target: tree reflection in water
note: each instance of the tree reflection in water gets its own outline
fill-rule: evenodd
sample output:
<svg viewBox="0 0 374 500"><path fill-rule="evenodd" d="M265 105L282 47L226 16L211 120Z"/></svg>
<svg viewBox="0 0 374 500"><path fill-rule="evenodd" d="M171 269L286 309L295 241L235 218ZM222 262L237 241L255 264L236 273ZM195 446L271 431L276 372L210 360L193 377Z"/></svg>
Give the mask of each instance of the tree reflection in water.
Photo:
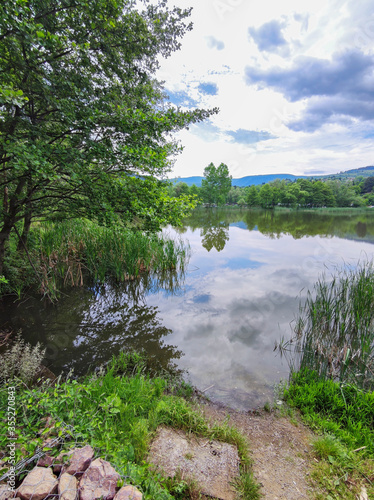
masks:
<svg viewBox="0 0 374 500"><path fill-rule="evenodd" d="M164 337L172 332L164 326L160 317L158 307L146 305L145 295L162 290L167 295L181 293L184 275L175 271L158 275L143 275L140 279L122 284L108 282L101 285L94 285L88 289L73 289L59 301L57 305L42 304L39 298L30 298L22 304L11 303L0 312L0 319L6 311L8 318L7 325L14 329L22 328L24 338L34 344L37 340L47 347L46 364L56 373L63 371L73 370L76 375L82 375L105 363L121 350L132 350L143 351L150 357L152 365L157 369L176 366L173 360L179 359L183 353L174 346L164 342Z"/></svg>
<svg viewBox="0 0 374 500"><path fill-rule="evenodd" d="M300 239L306 236L320 236L324 237L333 236L351 239L367 238L374 243L374 212L357 210L335 212L331 210L320 211L296 210L291 211L286 209L274 210L251 209L232 207L223 207L221 208L197 208L190 218L185 219L185 229L178 232L183 233L188 228L194 230L199 229L202 240L202 246L209 251L214 248L219 252L223 250L229 239L229 226L236 226L250 231L256 230L272 239L277 239L286 234L291 236L295 239Z"/></svg>

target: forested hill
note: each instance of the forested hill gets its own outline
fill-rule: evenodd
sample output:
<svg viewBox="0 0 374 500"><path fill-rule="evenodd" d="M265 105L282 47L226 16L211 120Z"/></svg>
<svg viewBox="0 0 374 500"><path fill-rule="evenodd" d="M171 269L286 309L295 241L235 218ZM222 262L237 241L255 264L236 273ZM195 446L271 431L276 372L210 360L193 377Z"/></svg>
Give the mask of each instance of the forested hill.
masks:
<svg viewBox="0 0 374 500"><path fill-rule="evenodd" d="M232 185L234 186L243 187L253 185L259 185L273 181L278 179L282 180L286 179L295 180L299 178L312 179L337 179L352 178L360 176L367 177L374 176L374 165L350 170L334 174L311 176L296 176L292 174L275 174L253 175L240 178L232 178ZM201 182L204 176L194 176L190 177L180 177L172 179L175 182L184 182L189 186L195 185L201 188Z"/></svg>

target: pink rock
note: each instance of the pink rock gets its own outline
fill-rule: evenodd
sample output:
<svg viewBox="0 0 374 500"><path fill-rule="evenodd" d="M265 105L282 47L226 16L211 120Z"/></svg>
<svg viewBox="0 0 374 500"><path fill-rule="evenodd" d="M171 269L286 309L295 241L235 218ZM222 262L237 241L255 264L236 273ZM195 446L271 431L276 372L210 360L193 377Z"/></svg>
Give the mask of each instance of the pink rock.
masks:
<svg viewBox="0 0 374 500"><path fill-rule="evenodd" d="M25 478L22 483L17 492L17 496L24 500L41 500L56 490L58 483L57 479L50 468L39 467L35 467Z"/></svg>
<svg viewBox="0 0 374 500"><path fill-rule="evenodd" d="M77 495L77 491L78 481L75 476L73 476L67 473L63 473L59 480L58 488L58 492L60 496L60 500L76 500Z"/></svg>
<svg viewBox="0 0 374 500"><path fill-rule="evenodd" d="M15 491L14 491L10 489L9 488L8 484L0 484L0 500L4 500L13 499L13 498L15 495Z"/></svg>
<svg viewBox="0 0 374 500"><path fill-rule="evenodd" d="M101 458L94 460L85 472L80 482L79 488L80 492L80 500L97 500L101 498L104 500L112 500L114 497L118 489L117 485L120 478L120 476L109 463Z"/></svg>
<svg viewBox="0 0 374 500"><path fill-rule="evenodd" d="M38 460L37 465L37 466L42 467L49 467L53 465L54 459L54 458L47 454L46 454Z"/></svg>
<svg viewBox="0 0 374 500"><path fill-rule="evenodd" d="M70 463L68 467L65 472L66 472L72 475L80 475L88 468L91 463L94 456L94 451L91 446L87 445L85 447L76 449L72 453L70 459Z"/></svg>
<svg viewBox="0 0 374 500"><path fill-rule="evenodd" d="M114 498L114 500L142 500L142 493L135 487L131 485L127 485L127 486L122 487L117 493Z"/></svg>

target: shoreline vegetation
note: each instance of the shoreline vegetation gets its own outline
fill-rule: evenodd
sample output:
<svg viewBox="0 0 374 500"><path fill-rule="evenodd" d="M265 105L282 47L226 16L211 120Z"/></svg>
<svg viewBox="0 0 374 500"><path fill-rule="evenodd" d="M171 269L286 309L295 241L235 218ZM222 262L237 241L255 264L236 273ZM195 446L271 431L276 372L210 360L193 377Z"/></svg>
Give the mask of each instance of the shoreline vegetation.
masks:
<svg viewBox="0 0 374 500"><path fill-rule="evenodd" d="M358 264L356 268L345 267L338 269L330 276L322 275L308 295L294 323L294 337L287 341L281 341L278 349L288 357L291 372L289 383L282 397L289 406L300 411L304 422L322 436L313 444L318 462L313 468L311 476L323 493L315 498L342 498L347 499L372 498L374 494L374 273L373 262L367 261Z"/></svg>
<svg viewBox="0 0 374 500"><path fill-rule="evenodd" d="M106 366L78 381L68 376L64 379L60 376L53 383L39 380L36 385L31 383L31 378L25 381L13 376L4 383L0 391L1 407L5 409L10 386L17 404L15 463L34 455L40 450L53 456L72 448L89 444L117 469L123 479L141 489L144 500L195 499L201 498L196 484L177 475L173 478L165 478L158 472L153 471L146 462L150 442L159 425L167 426L210 439L220 440L237 446L240 459L240 475L235 485L239 498L256 500L260 499L259 486L253 477L248 446L244 437L226 422L222 424L208 422L192 402L196 399L196 391L176 372L148 375L147 360L140 354L123 352ZM0 446L2 464L9 460L5 411L0 420ZM42 446L46 438L59 438L61 444L53 448ZM0 476L7 470L0 468Z"/></svg>
<svg viewBox="0 0 374 500"><path fill-rule="evenodd" d="M161 233L148 232L120 225L107 227L86 219L73 219L65 221L33 223L29 231L27 241L27 249L21 245L16 234L11 235L0 281L0 297L6 295L16 295L19 299L27 291L37 292L53 301L58 300L59 292L64 286L81 286L88 282L103 282L107 279L113 279L118 282L135 280L145 273L152 273L164 281L168 273L184 272L190 257L189 243L183 240L183 231L180 239L173 240ZM279 234L283 229L298 238L304 233L298 224L292 233L292 221L281 217L294 217L309 213L323 216L344 214L354 216L360 214L369 217L365 222L371 227L372 208L364 207L334 207L296 208L276 206L272 209L233 205L224 207L195 208L196 213L202 210L211 210L213 219L216 211L228 209L234 213L247 213L248 228L258 225L260 232ZM353 227L351 231L365 231L358 222L358 227ZM264 214L278 218L270 221ZM190 223L192 219L186 217L183 221ZM322 233L330 228L323 227ZM18 235L22 230L20 226Z"/></svg>
<svg viewBox="0 0 374 500"><path fill-rule="evenodd" d="M54 223L49 222L36 224L30 230L27 250L16 248L16 239L10 241L10 250L4 265L3 283L0 283L0 295L15 294L20 298L24 291L30 288L53 300L57 299L61 288L72 286L81 286L88 281L102 283L107 279L113 279L119 282L137 279L143 272L152 273L161 277L171 271L183 272L189 260L190 250L188 243L178 240L173 240L160 233L151 233L119 227L105 227L88 220L77 219L69 221Z"/></svg>
<svg viewBox="0 0 374 500"><path fill-rule="evenodd" d="M253 477L248 447L242 435L226 424L210 426L192 404L195 390L184 381L180 374L150 372L146 359L136 353L122 353L105 367L80 380L59 377L53 383L43 382L31 385L32 376L41 358L42 347L19 346L19 340L14 344L17 351L12 354L12 347L3 356L9 356L8 362L2 362L0 399L6 409L7 387L16 387L18 409L17 460L32 455L43 442L42 436L52 430L49 426L43 427L43 416L52 415L54 435L63 437L65 444L89 444L114 464L135 485L140 486L144 499L199 498L196 486L179 477L170 480L152 472L144 461L151 438L159 424L167 425L213 439L220 439L237 445L242 465L238 488L239 498L260 499L259 486ZM284 402L280 410L277 404L266 405L265 410L293 419L296 412L301 414L303 421L319 436L313 444L314 456L310 476L315 498L343 499L371 498L374 494L374 270L373 262L363 262L354 267L339 269L333 276L322 275L300 309L294 325L294 338L289 341L282 340L278 347L289 359L291 371L289 382L280 394ZM108 268L115 279L135 279L144 270L162 274L168 269L183 269L189 254L188 247L159 236L103 228L86 221L72 221L61 224L34 225L29 236L30 255L38 255L40 265L50 265L51 282L77 285L86 267L97 280L108 278ZM1 432L0 450L6 451L7 432ZM23 359L27 369L18 368L15 359ZM126 271L119 267L124 259L130 264ZM1 414L0 425L6 425L6 415ZM6 452L1 460L6 462Z"/></svg>

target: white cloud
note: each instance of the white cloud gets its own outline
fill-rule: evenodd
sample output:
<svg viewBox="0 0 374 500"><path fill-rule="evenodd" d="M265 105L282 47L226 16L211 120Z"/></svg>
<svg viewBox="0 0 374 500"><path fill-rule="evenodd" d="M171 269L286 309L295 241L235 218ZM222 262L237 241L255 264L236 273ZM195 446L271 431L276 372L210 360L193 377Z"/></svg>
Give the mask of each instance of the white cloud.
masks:
<svg viewBox="0 0 374 500"><path fill-rule="evenodd" d="M184 152L177 158L173 176L201 175L207 164L224 162L228 164L234 177L260 173L287 173L302 174L317 170L328 173L372 164L374 149L373 141L374 125L367 95L372 93L374 73L368 62L373 61L374 23L371 0L354 1L328 0L286 0L279 2L264 0L261 4L240 0L214 0L203 2L196 0L174 0L179 7L193 7L192 19L195 28L182 40L182 49L163 62L158 77L166 81L169 92L180 92L201 107L220 107L220 114L212 117L209 124L196 126L177 135L184 146ZM255 134L261 132L275 138L247 145L230 139L230 134L240 130ZM320 74L308 73L307 61L314 63ZM275 83L270 79L274 74L274 68L278 68L279 80ZM355 101L350 103L350 95L355 97ZM356 54L350 60L347 54ZM211 92L201 92L205 88Z"/></svg>

